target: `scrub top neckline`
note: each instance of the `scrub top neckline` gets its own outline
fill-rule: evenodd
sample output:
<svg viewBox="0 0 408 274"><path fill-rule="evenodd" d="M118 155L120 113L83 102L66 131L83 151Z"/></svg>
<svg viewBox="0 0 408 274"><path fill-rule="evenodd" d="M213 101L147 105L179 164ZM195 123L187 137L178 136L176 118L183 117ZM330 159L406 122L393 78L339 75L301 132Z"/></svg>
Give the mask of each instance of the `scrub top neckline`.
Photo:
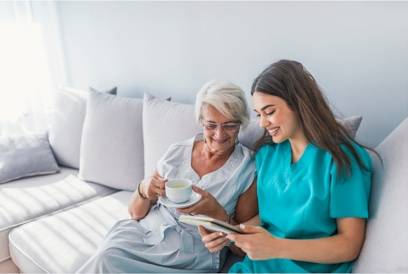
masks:
<svg viewBox="0 0 408 274"><path fill-rule="evenodd" d="M308 156L308 151L312 148L313 144L309 142L305 148L302 154L299 159L295 162L292 162L292 150L291 145L289 141L286 141L287 144L286 145L289 152L288 155L288 160L289 166L293 169L299 168L299 167L303 166L304 162L307 161Z"/></svg>

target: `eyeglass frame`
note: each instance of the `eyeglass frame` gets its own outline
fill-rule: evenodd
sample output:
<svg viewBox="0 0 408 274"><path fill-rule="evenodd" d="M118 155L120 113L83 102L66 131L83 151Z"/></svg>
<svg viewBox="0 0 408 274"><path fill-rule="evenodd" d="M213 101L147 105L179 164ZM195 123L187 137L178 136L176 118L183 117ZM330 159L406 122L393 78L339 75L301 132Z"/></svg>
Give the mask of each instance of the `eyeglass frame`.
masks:
<svg viewBox="0 0 408 274"><path fill-rule="evenodd" d="M234 132L238 131L241 125L241 122L237 121L234 121L222 123L217 123L210 121L201 120L201 123L205 130L210 131L215 131L219 128L223 130L225 132ZM211 126L216 126L213 128L208 128Z"/></svg>

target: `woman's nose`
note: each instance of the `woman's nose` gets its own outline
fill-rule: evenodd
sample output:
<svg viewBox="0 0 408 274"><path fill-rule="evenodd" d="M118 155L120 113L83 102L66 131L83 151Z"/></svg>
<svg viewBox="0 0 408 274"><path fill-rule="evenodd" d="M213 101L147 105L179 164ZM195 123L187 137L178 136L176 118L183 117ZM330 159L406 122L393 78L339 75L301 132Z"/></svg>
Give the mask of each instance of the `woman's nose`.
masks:
<svg viewBox="0 0 408 274"><path fill-rule="evenodd" d="M264 115L261 115L259 119L259 126L263 128L265 128L269 125L269 121L267 119Z"/></svg>
<svg viewBox="0 0 408 274"><path fill-rule="evenodd" d="M224 130L221 126L219 126L215 129L214 133L215 137L222 137L226 134Z"/></svg>

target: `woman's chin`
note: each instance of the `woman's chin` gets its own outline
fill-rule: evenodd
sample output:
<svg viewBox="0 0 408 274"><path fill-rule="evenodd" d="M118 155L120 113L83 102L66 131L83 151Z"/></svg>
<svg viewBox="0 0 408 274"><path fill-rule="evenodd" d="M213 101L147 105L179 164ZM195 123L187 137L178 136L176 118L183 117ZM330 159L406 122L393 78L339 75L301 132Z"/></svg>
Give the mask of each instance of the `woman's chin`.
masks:
<svg viewBox="0 0 408 274"><path fill-rule="evenodd" d="M210 148L213 152L224 153L230 150L233 146L233 144L223 144L213 143Z"/></svg>
<svg viewBox="0 0 408 274"><path fill-rule="evenodd" d="M277 144L284 142L284 141L288 139L286 138L284 138L280 136L273 136L272 139L273 142Z"/></svg>

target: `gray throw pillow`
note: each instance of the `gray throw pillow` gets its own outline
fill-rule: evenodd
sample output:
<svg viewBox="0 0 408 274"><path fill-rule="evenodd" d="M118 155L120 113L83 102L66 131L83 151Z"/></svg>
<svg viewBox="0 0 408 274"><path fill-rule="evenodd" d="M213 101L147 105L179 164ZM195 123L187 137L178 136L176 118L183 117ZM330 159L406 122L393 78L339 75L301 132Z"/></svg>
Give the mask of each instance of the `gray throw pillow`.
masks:
<svg viewBox="0 0 408 274"><path fill-rule="evenodd" d="M20 136L14 137L0 137L0 184L21 178L30 176L56 173L60 171L54 157L49 144L47 134L41 135Z"/></svg>
<svg viewBox="0 0 408 274"><path fill-rule="evenodd" d="M255 145L260 138L264 135L264 130L258 124L258 119L251 119L250 123L246 129L241 129L239 135L239 139L240 143L252 150L255 150ZM353 138L355 138L358 129L360 125L362 120L362 116L351 116L353 117L338 118L336 119L339 123L345 127Z"/></svg>
<svg viewBox="0 0 408 274"><path fill-rule="evenodd" d="M357 131L360 125L362 120L362 116L350 116L352 117L336 118L336 119L339 123L345 127L348 131L352 138L355 138Z"/></svg>
<svg viewBox="0 0 408 274"><path fill-rule="evenodd" d="M111 90L102 91L95 88L91 86L89 87L89 91L96 92L100 92L109 94L113 95L117 95L117 88L116 86L110 89Z"/></svg>
<svg viewBox="0 0 408 274"><path fill-rule="evenodd" d="M94 92L90 92L87 104L86 116L83 128L80 155L80 166L79 177L82 179L105 185L113 188L125 190L134 190L139 182L143 179L143 144L142 121L142 113L143 103L141 99L120 97L102 93Z"/></svg>
<svg viewBox="0 0 408 274"><path fill-rule="evenodd" d="M78 169L79 167L80 149L82 130L86 112L86 104L88 93L88 91L74 89L66 87L56 92L55 105L51 117L49 132L49 140L53 151L57 161L60 165ZM105 92L114 95L117 93L117 89L115 86L114 88ZM90 86L90 90L94 91L96 90Z"/></svg>

